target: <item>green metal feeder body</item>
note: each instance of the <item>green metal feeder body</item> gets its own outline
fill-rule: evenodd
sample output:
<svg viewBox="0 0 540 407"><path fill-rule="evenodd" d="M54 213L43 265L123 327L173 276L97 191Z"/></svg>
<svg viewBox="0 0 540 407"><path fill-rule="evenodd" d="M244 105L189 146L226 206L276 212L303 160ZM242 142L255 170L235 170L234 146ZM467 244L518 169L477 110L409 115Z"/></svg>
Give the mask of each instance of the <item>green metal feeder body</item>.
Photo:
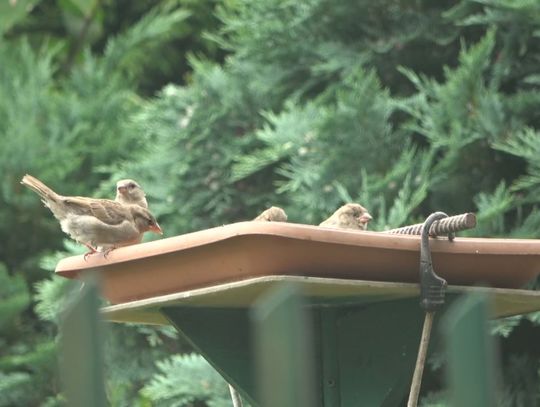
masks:
<svg viewBox="0 0 540 407"><path fill-rule="evenodd" d="M315 406L400 406L406 400L413 372L425 314L419 305L419 261L420 237L340 230L286 223L243 222L115 250L105 258L99 255L90 256L87 262L80 256L63 259L55 272L68 278L84 278L85 273L99 273L104 297L113 304L102 309L104 317L111 321L150 324L171 324L253 405L297 402ZM519 289L540 272L540 242L535 240L457 238L452 242L445 239L431 239L431 247L434 269L449 283L444 309L462 294L475 292L487 294L491 300L491 317L496 318L540 310L540 293ZM266 385L285 386L266 391L260 386L262 376ZM285 393L298 392L287 400Z"/></svg>

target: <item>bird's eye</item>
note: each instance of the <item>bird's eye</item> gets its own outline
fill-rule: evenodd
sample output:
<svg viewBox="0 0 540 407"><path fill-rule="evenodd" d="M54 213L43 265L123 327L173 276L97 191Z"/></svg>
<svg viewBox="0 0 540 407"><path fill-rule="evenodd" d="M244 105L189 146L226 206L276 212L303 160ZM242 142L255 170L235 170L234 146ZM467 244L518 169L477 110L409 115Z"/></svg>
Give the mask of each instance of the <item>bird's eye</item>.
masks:
<svg viewBox="0 0 540 407"><path fill-rule="evenodd" d="M129 190L130 189L134 189L135 188L135 184L131 183L129 184L128 185Z"/></svg>
<svg viewBox="0 0 540 407"><path fill-rule="evenodd" d="M154 225L154 221L150 219L148 219L147 222L149 226L150 226Z"/></svg>

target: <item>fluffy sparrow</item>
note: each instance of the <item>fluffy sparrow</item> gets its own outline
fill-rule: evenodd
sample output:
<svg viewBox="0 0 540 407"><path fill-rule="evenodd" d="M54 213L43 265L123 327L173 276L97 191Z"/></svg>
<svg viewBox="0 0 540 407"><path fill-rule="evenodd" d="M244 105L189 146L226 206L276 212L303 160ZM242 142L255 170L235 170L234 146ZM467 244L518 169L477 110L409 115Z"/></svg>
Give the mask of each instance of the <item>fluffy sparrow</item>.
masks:
<svg viewBox="0 0 540 407"><path fill-rule="evenodd" d="M347 229L366 230L368 222L373 218L364 207L356 203L349 203L344 205L337 210L326 220L321 223L320 226L331 228Z"/></svg>
<svg viewBox="0 0 540 407"><path fill-rule="evenodd" d="M287 216L284 210L283 209L278 207L273 206L268 209L264 211L258 216L253 220L256 221L267 221L282 222L286 222L287 220Z"/></svg>
<svg viewBox="0 0 540 407"><path fill-rule="evenodd" d="M96 252L96 246L102 246L107 253L114 248L140 242L143 234L149 230L162 235L162 231L153 215L145 208L135 205L125 205L111 200L72 196L63 196L58 194L34 177L26 174L20 182L41 196L42 201L59 221L63 231L76 241L87 246L90 251L85 256Z"/></svg>
<svg viewBox="0 0 540 407"><path fill-rule="evenodd" d="M117 182L116 187L116 194L115 201L127 205L132 204L140 206L144 208L148 208L148 204L145 195L145 193L138 183L130 179L125 179Z"/></svg>

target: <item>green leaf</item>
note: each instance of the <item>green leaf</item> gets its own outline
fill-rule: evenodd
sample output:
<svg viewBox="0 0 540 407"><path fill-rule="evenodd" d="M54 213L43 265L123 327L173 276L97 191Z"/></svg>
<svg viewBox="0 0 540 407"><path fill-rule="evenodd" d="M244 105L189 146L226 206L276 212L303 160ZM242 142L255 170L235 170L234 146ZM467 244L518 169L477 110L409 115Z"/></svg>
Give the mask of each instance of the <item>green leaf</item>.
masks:
<svg viewBox="0 0 540 407"><path fill-rule="evenodd" d="M21 313L30 305L30 295L25 280L22 275L18 275L10 276L7 271L6 267L0 262L0 332L5 330L19 318Z"/></svg>
<svg viewBox="0 0 540 407"><path fill-rule="evenodd" d="M0 2L0 41L2 41L2 36L15 25L25 19L32 10L41 0L4 0Z"/></svg>

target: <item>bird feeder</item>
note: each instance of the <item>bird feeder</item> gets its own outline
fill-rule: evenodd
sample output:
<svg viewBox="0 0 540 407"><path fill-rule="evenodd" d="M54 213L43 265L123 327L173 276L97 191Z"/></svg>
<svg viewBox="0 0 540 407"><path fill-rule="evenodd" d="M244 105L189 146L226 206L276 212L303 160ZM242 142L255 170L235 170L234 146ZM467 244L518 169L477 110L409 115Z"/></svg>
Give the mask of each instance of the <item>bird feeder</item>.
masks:
<svg viewBox="0 0 540 407"><path fill-rule="evenodd" d="M392 406L401 404L409 391L425 314L419 305L419 268L421 241L419 236L328 229L298 224L267 222L243 222L114 250L106 257L94 254L85 261L82 256L67 258L59 262L55 273L68 278L83 278L85 273L99 273L103 295L111 304L101 311L109 321L148 324L170 324L253 405L259 405L256 336L252 309L268 292L285 283L292 284L301 295L310 317L311 334L303 338L313 353L313 404L326 407L349 406ZM540 272L540 242L536 240L506 239L456 238L452 240L430 238L430 251L434 269L447 283L445 308L463 293L482 292L491 298L491 317L498 318L540 310L540 293L520 288ZM276 354L287 352L276 339ZM276 338L287 332L275 332Z"/></svg>

